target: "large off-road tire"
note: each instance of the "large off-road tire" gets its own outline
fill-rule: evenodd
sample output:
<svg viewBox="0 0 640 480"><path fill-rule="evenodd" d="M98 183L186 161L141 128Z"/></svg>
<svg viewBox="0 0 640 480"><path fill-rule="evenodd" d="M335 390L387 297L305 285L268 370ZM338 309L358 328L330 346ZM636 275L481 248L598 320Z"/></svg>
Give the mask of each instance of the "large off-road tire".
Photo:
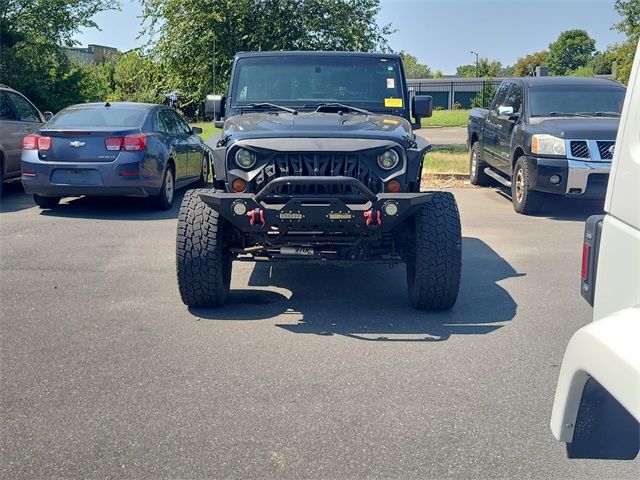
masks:
<svg viewBox="0 0 640 480"><path fill-rule="evenodd" d="M44 196L33 194L33 200L40 208L45 209L52 209L58 206L58 205L62 197L56 196Z"/></svg>
<svg viewBox="0 0 640 480"><path fill-rule="evenodd" d="M472 144L470 152L469 168L470 182L471 184L479 186L487 186L490 182L490 178L484 171L486 165L482 160L480 154L480 145L477 141Z"/></svg>
<svg viewBox="0 0 640 480"><path fill-rule="evenodd" d="M229 296L232 266L232 256L225 245L231 225L220 217L218 213L203 202L198 195L199 190L190 190L185 193L180 209L178 220L176 246L177 279L182 302L191 307L221 307Z"/></svg>
<svg viewBox="0 0 640 480"><path fill-rule="evenodd" d="M521 156L516 162L514 166L512 180L512 201L514 210L518 213L528 215L535 214L541 207L544 200L544 193L536 191L531 189L531 174L525 157Z"/></svg>
<svg viewBox="0 0 640 480"><path fill-rule="evenodd" d="M207 153L203 153L202 163L201 168L201 173L199 179L193 184L197 188L202 188L207 186L210 168L210 161L209 157Z"/></svg>
<svg viewBox="0 0 640 480"><path fill-rule="evenodd" d="M437 311L451 309L455 303L459 292L462 262L462 245L460 217L454 196L448 192L435 192L431 201L423 205L414 217L414 234L407 264L407 277L410 302L414 308L421 310L432 310Z"/></svg>
<svg viewBox="0 0 640 480"><path fill-rule="evenodd" d="M170 163L165 170L163 177L163 182L160 191L157 195L151 197L151 202L154 208L161 210L167 210L171 209L175 195L175 172L173 167Z"/></svg>

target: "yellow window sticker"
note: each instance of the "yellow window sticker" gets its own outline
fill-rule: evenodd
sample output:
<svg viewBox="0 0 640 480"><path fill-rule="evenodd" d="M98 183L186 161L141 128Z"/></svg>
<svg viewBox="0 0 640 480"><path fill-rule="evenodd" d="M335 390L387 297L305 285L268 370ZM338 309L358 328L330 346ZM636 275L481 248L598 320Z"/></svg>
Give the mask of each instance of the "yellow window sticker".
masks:
<svg viewBox="0 0 640 480"><path fill-rule="evenodd" d="M387 108L403 108L403 99L401 98L385 98L384 101L384 106Z"/></svg>

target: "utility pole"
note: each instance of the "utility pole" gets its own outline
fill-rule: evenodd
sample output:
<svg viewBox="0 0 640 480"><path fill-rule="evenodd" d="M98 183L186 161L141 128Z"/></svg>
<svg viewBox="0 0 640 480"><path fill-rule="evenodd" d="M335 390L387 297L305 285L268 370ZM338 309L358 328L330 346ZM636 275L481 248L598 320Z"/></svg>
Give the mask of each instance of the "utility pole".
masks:
<svg viewBox="0 0 640 480"><path fill-rule="evenodd" d="M477 52L471 51L470 53L475 55L475 68L476 66L475 74L476 78L478 78L479 70L479 55Z"/></svg>

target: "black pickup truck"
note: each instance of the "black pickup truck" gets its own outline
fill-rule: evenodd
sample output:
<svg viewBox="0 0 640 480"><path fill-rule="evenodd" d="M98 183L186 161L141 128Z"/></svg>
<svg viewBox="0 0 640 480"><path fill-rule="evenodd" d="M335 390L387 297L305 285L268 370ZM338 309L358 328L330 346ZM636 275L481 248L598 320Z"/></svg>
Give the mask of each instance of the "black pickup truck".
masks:
<svg viewBox="0 0 640 480"><path fill-rule="evenodd" d="M529 77L509 79L502 82L489 109L474 108L469 115L467 144L470 149L470 182L475 185L487 185L491 179L511 188L513 205L516 213L533 214L539 209L546 193L579 198L601 199L605 196L620 114L626 90L624 86L612 80L596 78L556 77Z"/></svg>

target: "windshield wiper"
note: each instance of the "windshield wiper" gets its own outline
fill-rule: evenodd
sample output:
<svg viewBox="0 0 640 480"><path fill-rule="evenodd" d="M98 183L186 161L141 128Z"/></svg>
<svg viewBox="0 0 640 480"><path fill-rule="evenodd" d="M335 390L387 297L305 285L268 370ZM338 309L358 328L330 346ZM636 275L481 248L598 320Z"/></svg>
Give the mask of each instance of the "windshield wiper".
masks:
<svg viewBox="0 0 640 480"><path fill-rule="evenodd" d="M587 117L590 115L586 115L581 113L575 113L563 112L553 111L547 113L547 116L554 116L581 117Z"/></svg>
<svg viewBox="0 0 640 480"><path fill-rule="evenodd" d="M353 112L359 113L365 115L369 115L372 113L367 110L351 106L351 105L339 103L317 103L319 104L305 105L305 107L316 107L316 112L319 112L326 108L341 109L347 110Z"/></svg>
<svg viewBox="0 0 640 480"><path fill-rule="evenodd" d="M261 103L254 103L240 106L240 108L263 109L276 109L280 110L296 115L298 114L298 111L292 108L287 107L271 103L263 102Z"/></svg>
<svg viewBox="0 0 640 480"><path fill-rule="evenodd" d="M595 116L604 116L619 117L621 114L619 112L609 111L597 111L592 114Z"/></svg>

